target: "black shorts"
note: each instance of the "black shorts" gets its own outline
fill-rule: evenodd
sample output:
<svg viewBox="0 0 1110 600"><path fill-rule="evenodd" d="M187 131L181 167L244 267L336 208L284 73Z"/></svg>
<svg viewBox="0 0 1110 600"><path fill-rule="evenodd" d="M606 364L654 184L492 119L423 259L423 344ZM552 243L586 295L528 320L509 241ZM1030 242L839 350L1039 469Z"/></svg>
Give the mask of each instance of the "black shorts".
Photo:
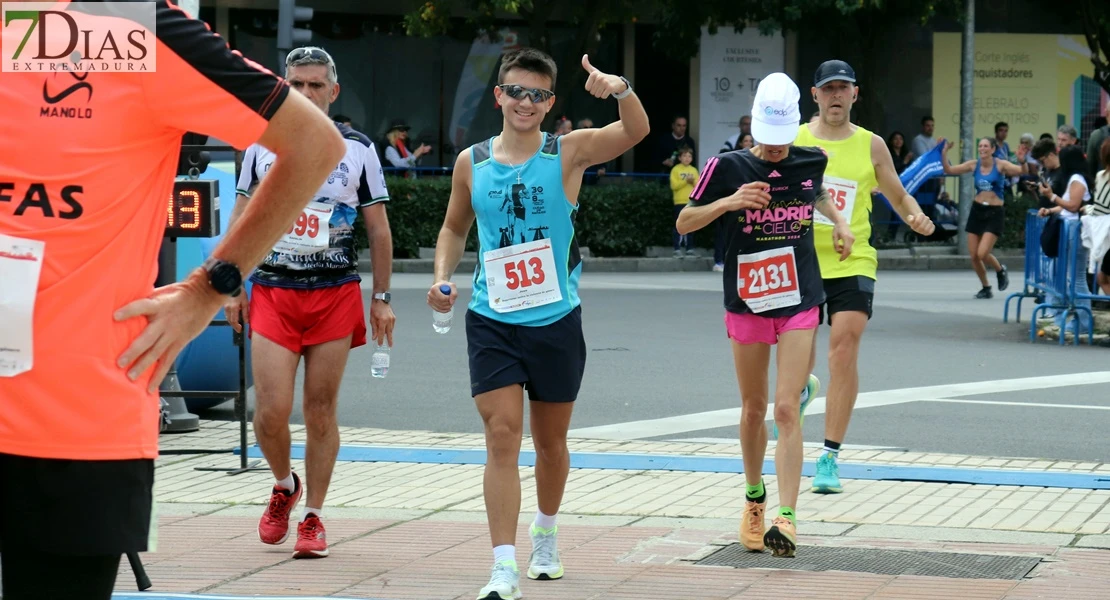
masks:
<svg viewBox="0 0 1110 600"><path fill-rule="evenodd" d="M1104 275L1110 276L1110 250L1104 256L1100 266L1100 270Z"/></svg>
<svg viewBox="0 0 1110 600"><path fill-rule="evenodd" d="M580 305L558 321L544 326L534 327L505 324L468 310L465 318L472 397L514 384L522 384L527 389L530 401L571 402L577 398L584 372L587 352L582 329Z"/></svg>
<svg viewBox="0 0 1110 600"><path fill-rule="evenodd" d="M1004 224L1004 213L1005 211L1003 206L990 206L977 203L973 203L970 210L965 228L965 231L970 234L979 235L986 233L990 233L1000 237L1002 235Z"/></svg>
<svg viewBox="0 0 1110 600"><path fill-rule="evenodd" d="M864 276L851 276L839 278L824 279L823 282L826 300L821 306L820 315L820 323L826 323L826 313L829 317L827 322L831 324L832 315L838 312L852 311L866 313L869 320L872 315L872 308L875 285L875 280Z"/></svg>
<svg viewBox="0 0 1110 600"><path fill-rule="evenodd" d="M121 555L127 552L143 552L147 550L153 498L154 461L149 459L106 461L86 461L37 458L0 454L0 554L28 548L43 552L76 556Z"/></svg>

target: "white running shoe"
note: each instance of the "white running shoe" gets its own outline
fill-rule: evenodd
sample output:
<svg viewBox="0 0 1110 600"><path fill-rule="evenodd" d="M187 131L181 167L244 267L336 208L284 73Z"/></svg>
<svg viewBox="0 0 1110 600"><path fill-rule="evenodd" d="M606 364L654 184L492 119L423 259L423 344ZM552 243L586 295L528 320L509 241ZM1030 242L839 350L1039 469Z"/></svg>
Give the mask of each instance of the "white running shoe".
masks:
<svg viewBox="0 0 1110 600"><path fill-rule="evenodd" d="M524 597L519 587L519 572L514 561L503 560L493 566L489 583L480 590L477 600L518 600Z"/></svg>
<svg viewBox="0 0 1110 600"><path fill-rule="evenodd" d="M530 557L527 578L535 580L551 580L560 579L564 573L557 547L557 525L548 530L542 529L533 524L530 528L530 535L533 548Z"/></svg>

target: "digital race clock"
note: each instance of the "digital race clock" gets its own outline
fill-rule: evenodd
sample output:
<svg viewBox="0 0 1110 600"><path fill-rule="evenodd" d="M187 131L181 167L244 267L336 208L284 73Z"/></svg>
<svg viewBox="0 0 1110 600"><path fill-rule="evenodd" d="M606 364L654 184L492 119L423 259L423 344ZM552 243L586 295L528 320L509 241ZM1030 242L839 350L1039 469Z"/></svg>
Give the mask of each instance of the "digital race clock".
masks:
<svg viewBox="0 0 1110 600"><path fill-rule="evenodd" d="M166 226L164 236L169 238L188 237L207 238L219 235L220 229L218 193L218 180L190 180L175 180L172 194L168 201Z"/></svg>

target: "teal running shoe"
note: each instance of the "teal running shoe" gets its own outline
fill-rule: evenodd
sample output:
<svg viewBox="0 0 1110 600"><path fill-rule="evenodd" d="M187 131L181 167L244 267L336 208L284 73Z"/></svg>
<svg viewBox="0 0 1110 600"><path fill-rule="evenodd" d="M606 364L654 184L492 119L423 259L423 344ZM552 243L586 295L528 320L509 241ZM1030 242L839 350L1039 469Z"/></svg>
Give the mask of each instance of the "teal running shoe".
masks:
<svg viewBox="0 0 1110 600"><path fill-rule="evenodd" d="M802 400L800 404L800 418L799 427L804 426L805 411L808 406L817 396L820 390L820 380L814 375L810 373L805 390L802 395ZM778 432L777 423L773 423L773 439L778 439Z"/></svg>
<svg viewBox="0 0 1110 600"><path fill-rule="evenodd" d="M839 478L839 471L837 463L837 456L831 452L827 452L818 459L816 469L816 474L811 488L814 493L825 494L841 493L843 491L841 485Z"/></svg>

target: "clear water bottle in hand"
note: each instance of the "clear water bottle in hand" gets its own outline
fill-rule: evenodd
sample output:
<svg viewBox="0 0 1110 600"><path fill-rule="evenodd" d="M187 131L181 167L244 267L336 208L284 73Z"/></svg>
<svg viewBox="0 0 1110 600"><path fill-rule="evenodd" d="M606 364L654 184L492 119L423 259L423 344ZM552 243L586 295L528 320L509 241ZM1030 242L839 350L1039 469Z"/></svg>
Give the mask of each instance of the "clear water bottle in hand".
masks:
<svg viewBox="0 0 1110 600"><path fill-rule="evenodd" d="M452 324L453 316L453 306L445 313L443 313L433 310L433 327L436 332L440 334L445 334L449 332ZM446 296L450 296L451 290L450 285L444 284L440 286L439 291Z"/></svg>
<svg viewBox="0 0 1110 600"><path fill-rule="evenodd" d="M390 347L386 344L377 344L371 360L371 373L374 378L385 378L388 372L390 361Z"/></svg>

